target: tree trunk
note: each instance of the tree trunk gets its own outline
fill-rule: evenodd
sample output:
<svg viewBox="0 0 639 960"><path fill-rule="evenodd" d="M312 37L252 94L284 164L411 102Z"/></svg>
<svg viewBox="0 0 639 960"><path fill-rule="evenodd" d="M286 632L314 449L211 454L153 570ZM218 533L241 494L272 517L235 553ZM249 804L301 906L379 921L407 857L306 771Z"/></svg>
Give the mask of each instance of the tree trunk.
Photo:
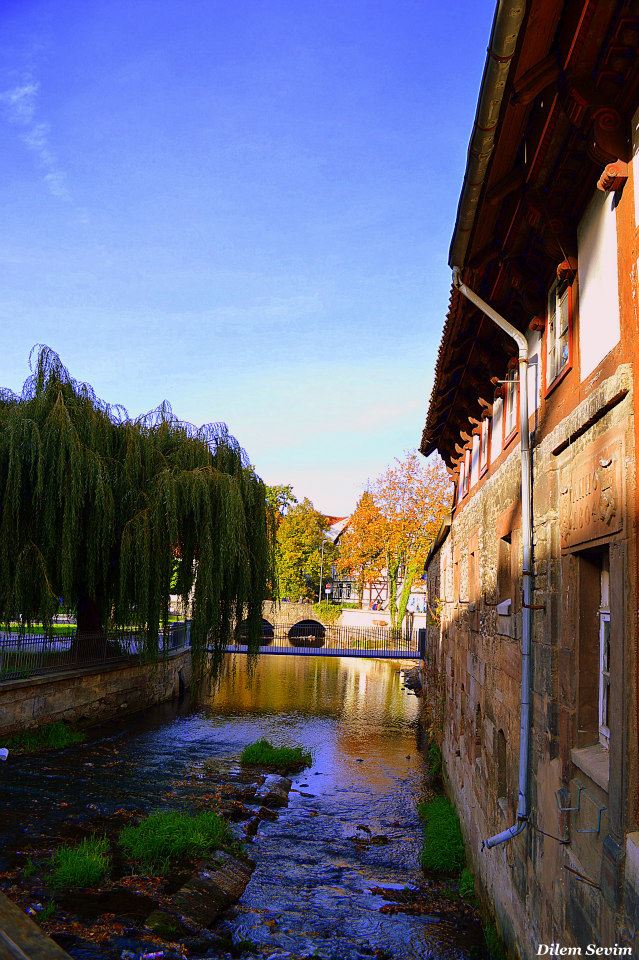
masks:
<svg viewBox="0 0 639 960"><path fill-rule="evenodd" d="M78 660L94 660L106 659L108 652L108 640L101 619L100 606L95 598L80 597L77 604L77 623L76 636L72 645L72 651Z"/></svg>
<svg viewBox="0 0 639 960"><path fill-rule="evenodd" d="M413 563L407 565L401 591L400 592L397 614L397 628L401 629L405 616L413 582L418 568L417 564Z"/></svg>
<svg viewBox="0 0 639 960"><path fill-rule="evenodd" d="M397 627L397 585L399 569L399 560L395 559L391 562L390 552L387 552L387 573L389 588L389 608L391 623L391 627L394 631Z"/></svg>

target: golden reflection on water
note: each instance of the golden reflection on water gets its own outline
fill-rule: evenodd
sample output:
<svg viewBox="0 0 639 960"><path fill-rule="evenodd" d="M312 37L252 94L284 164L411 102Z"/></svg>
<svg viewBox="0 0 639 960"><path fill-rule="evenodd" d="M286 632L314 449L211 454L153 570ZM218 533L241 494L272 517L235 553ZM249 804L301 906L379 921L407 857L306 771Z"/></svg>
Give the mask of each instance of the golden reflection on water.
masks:
<svg viewBox="0 0 639 960"><path fill-rule="evenodd" d="M253 665L245 655L237 655L227 659L223 668L218 688L209 696L209 703L217 713L281 713L301 713L307 715L345 717L354 721L373 720L383 722L411 720L417 714L414 698L408 699L401 685L400 662L368 659L299 656L263 656Z"/></svg>
<svg viewBox="0 0 639 960"><path fill-rule="evenodd" d="M225 665L217 690L209 696L208 707L214 716L278 716L278 731L283 740L301 738L310 746L309 737L316 741L313 749L321 754L331 773L381 788L394 778L406 776L411 766L415 768L417 699L402 688L401 662L366 659L299 656L263 656L252 665L243 654L229 659ZM314 730L313 718L325 722ZM294 720L303 721L303 730Z"/></svg>

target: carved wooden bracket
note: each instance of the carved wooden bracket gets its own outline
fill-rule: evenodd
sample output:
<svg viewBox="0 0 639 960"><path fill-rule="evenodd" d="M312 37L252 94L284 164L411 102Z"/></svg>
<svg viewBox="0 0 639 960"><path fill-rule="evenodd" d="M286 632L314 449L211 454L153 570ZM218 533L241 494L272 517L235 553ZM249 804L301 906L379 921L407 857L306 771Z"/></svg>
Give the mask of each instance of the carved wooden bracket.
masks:
<svg viewBox="0 0 639 960"><path fill-rule="evenodd" d="M544 331L546 323L545 317L541 316L534 316L531 321L528 328L531 331Z"/></svg>
<svg viewBox="0 0 639 960"><path fill-rule="evenodd" d="M605 163L613 162L619 159L630 160L629 129L627 129L622 117L617 109L607 106L599 106L593 112L593 141L589 150L590 154L595 161Z"/></svg>
<svg viewBox="0 0 639 960"><path fill-rule="evenodd" d="M515 81L512 102L518 104L528 104L540 93L559 78L562 72L559 64L554 54L550 54L527 71Z"/></svg>
<svg viewBox="0 0 639 960"><path fill-rule="evenodd" d="M628 164L621 160L617 160L616 162L608 164L604 169L600 178L597 183L597 187L601 192L615 191L619 190L625 183L628 177Z"/></svg>
<svg viewBox="0 0 639 960"><path fill-rule="evenodd" d="M560 281L567 281L571 284L577 273L578 264L576 257L571 256L561 262L557 267L557 279Z"/></svg>

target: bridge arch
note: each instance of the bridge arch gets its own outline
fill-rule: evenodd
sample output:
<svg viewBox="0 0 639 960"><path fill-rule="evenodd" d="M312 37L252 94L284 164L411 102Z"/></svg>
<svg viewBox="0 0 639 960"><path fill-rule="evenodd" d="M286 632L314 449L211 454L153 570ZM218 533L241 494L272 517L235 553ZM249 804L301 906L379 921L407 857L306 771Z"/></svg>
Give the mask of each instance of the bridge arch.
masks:
<svg viewBox="0 0 639 960"><path fill-rule="evenodd" d="M289 643L293 646L304 647L324 647L326 636L326 629L324 625L317 620L311 619L303 619L292 626L288 632Z"/></svg>
<svg viewBox="0 0 639 960"><path fill-rule="evenodd" d="M275 634L273 625L266 619L262 617L262 637L260 643L261 646L268 646L273 642ZM248 641L248 624L245 619L237 625L235 633L236 641L241 644L246 644Z"/></svg>

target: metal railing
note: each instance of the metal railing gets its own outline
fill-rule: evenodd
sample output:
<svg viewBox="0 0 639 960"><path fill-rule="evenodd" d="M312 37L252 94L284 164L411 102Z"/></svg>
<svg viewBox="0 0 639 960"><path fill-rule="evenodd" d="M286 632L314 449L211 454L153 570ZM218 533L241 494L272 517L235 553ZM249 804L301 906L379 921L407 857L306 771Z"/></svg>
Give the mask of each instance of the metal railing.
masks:
<svg viewBox="0 0 639 960"><path fill-rule="evenodd" d="M315 620L292 626L264 624L261 644L259 650L260 654L289 655L310 655L396 659L422 659L424 654L425 630L401 631L378 627L361 627L330 625L322 625ZM248 647L245 632L241 627L226 648L228 653L247 653Z"/></svg>
<svg viewBox="0 0 639 960"><path fill-rule="evenodd" d="M148 644L139 632L132 630L109 631L95 636L85 635L78 638L74 626L69 624L68 632L58 629L54 635L31 634L0 630L0 683L127 661L139 662L150 655ZM161 655L190 646L190 621L171 624L158 635L158 653Z"/></svg>

